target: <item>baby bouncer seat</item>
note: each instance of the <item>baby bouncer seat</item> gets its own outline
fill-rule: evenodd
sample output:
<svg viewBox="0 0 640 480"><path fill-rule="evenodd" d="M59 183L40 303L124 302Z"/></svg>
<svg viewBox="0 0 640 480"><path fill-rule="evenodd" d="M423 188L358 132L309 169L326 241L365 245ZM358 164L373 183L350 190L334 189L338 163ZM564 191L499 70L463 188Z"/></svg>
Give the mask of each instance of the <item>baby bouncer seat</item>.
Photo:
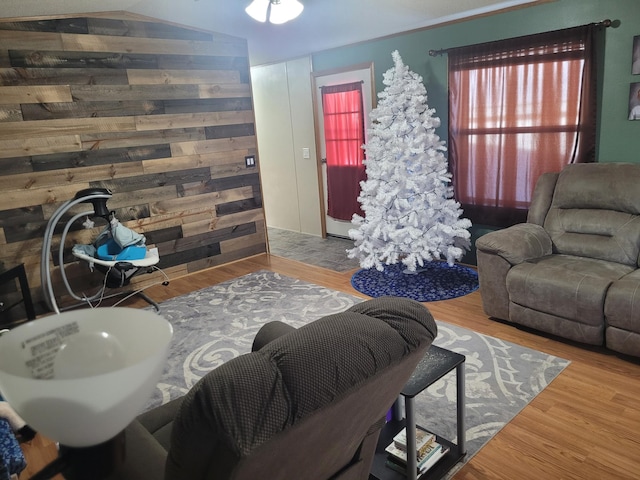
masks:
<svg viewBox="0 0 640 480"><path fill-rule="evenodd" d="M114 296L105 294L106 288L120 288L128 285L133 277L142 273L150 273L156 270L161 271L157 266L159 259L158 248L148 248L144 236L122 225L113 212L107 208L106 201L113 195L110 190L103 188L92 188L78 191L74 198L66 202L55 211L48 223L45 233L41 263L41 280L47 305L53 312L60 313L53 289L50 267L52 237L57 225L67 211L81 203L92 203L93 210L82 212L71 217L66 223L60 240L59 259L60 271L63 282L69 294L82 303L67 308L83 305L90 305L93 301ZM86 245L75 245L72 250L74 257L87 263L91 271L97 270L105 275L102 286L97 293L89 296L75 294L66 276L64 264L64 248L66 237L73 223L79 219L86 218L85 227L91 228L93 224L92 217L102 218L109 223L93 243ZM120 295L129 293L139 295L158 310L158 304L140 290L135 292L120 292L113 295ZM165 277L164 285L168 284Z"/></svg>

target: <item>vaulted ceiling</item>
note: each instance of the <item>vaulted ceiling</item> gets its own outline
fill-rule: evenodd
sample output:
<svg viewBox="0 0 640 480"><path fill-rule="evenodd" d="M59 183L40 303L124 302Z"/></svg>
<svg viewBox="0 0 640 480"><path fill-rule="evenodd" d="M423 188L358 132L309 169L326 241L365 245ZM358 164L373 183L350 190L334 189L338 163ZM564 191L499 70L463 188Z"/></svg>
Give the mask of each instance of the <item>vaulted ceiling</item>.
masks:
<svg viewBox="0 0 640 480"><path fill-rule="evenodd" d="M550 0L301 0L305 7L302 15L292 22L282 25L261 24L248 17L244 10L251 0L107 0L99 2L94 0L2 0L1 17L27 17L111 11L124 11L217 32L247 38L252 65L274 62L297 57L310 53L426 27L510 8Z"/></svg>

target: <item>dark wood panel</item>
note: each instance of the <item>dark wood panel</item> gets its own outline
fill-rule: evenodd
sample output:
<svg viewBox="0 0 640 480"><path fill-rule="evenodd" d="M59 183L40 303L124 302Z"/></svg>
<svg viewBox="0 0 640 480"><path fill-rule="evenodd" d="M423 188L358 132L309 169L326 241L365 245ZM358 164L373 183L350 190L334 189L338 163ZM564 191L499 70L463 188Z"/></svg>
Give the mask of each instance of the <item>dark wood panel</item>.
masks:
<svg viewBox="0 0 640 480"><path fill-rule="evenodd" d="M261 199L255 198L250 198L252 199L247 199L220 204L216 205L216 212L218 216L222 216L246 211L256 209L262 207Z"/></svg>
<svg viewBox="0 0 640 480"><path fill-rule="evenodd" d="M215 139L235 137L251 136L255 135L255 127L253 123L248 124L226 125L219 126L205 127L205 134L207 139Z"/></svg>
<svg viewBox="0 0 640 480"><path fill-rule="evenodd" d="M240 173L236 176L221 177L216 179L211 179L210 174L210 169L207 169L209 178L205 181L198 180L190 177L188 182L183 184L183 189L178 192L183 196L201 195L202 194L216 192L249 186L260 189L260 180L258 172L244 175Z"/></svg>
<svg viewBox="0 0 640 480"><path fill-rule="evenodd" d="M142 146L135 146L123 148L111 148L87 150L79 152L72 152L33 156L29 165L33 164L32 171L42 171L81 167L93 166L117 163L133 162L151 159L166 158L171 156L170 144L166 143L164 144L154 144ZM0 160L1 166L4 160Z"/></svg>
<svg viewBox="0 0 640 480"><path fill-rule="evenodd" d="M131 37L161 38L168 39L206 41L213 41L213 34L172 25L131 20L123 20L100 18L90 18L87 20L88 26L88 33L92 34L116 36Z"/></svg>
<svg viewBox="0 0 640 480"><path fill-rule="evenodd" d="M225 57L214 55L165 55L158 53L89 52L81 51L43 50L25 50L9 49L8 56L11 67L47 68L113 68L122 69L129 68L173 70L237 70L242 73L243 83L247 83L248 78L249 64L246 57Z"/></svg>
<svg viewBox="0 0 640 480"><path fill-rule="evenodd" d="M158 68L163 69L198 70L237 70L242 72L250 70L248 56L217 56L195 55L183 55L157 54Z"/></svg>
<svg viewBox="0 0 640 480"><path fill-rule="evenodd" d="M198 99L200 95L199 85L136 85L128 86L111 85L89 86L77 86L75 85L71 87L71 95L77 101L109 101L116 99L123 101L150 100Z"/></svg>
<svg viewBox="0 0 640 480"><path fill-rule="evenodd" d="M7 49L0 46L0 68L7 68L11 66L10 63L9 54Z"/></svg>
<svg viewBox="0 0 640 480"><path fill-rule="evenodd" d="M211 243L195 249L182 251L175 253L169 253L165 254L159 249L160 260L158 264L159 268L165 269L179 265L187 264L199 260L220 255L221 251L219 242L217 243Z"/></svg>
<svg viewBox="0 0 640 480"><path fill-rule="evenodd" d="M104 117L165 114L163 102L161 101L146 100L146 101L74 102L47 103L37 104L24 104L22 107L22 114L25 120L42 120L66 118L81 118ZM2 113L1 108L0 111L0 120Z"/></svg>
<svg viewBox="0 0 640 480"><path fill-rule="evenodd" d="M0 86L56 85L128 85L126 69L83 68L35 68L13 67L13 68L0 68Z"/></svg>
<svg viewBox="0 0 640 480"><path fill-rule="evenodd" d="M253 222L232 227L220 229L214 231L188 237L184 237L168 243L159 245L159 252L161 256L165 252L169 254L177 253L201 249L206 249L209 245L232 239L237 238L256 233L256 226Z"/></svg>
<svg viewBox="0 0 640 480"><path fill-rule="evenodd" d="M213 179L209 182L211 184L214 191L219 191L242 187L248 186L259 187L260 185L260 180L258 172L215 179Z"/></svg>
<svg viewBox="0 0 640 480"><path fill-rule="evenodd" d="M0 211L0 227L2 228L16 226L22 226L29 223L38 223L43 221L44 219L43 211L41 206L33 206L31 207L27 207Z"/></svg>
<svg viewBox="0 0 640 480"><path fill-rule="evenodd" d="M261 185L257 185L253 186L253 198L259 208L263 208L263 201L261 189Z"/></svg>
<svg viewBox="0 0 640 480"><path fill-rule="evenodd" d="M107 188L114 192L128 192L160 186L173 185L179 186L186 182L206 182L210 180L210 168L198 168L194 169L177 171L140 176L121 178L110 180L91 182L91 187Z"/></svg>
<svg viewBox="0 0 640 480"><path fill-rule="evenodd" d="M47 50L9 50L10 65L14 67L71 68L90 68L123 69L131 68L142 69L149 68L158 69L158 64L156 54L148 54L100 52L83 52Z"/></svg>
<svg viewBox="0 0 640 480"><path fill-rule="evenodd" d="M89 134L81 135L83 149L89 150L136 147L154 145L166 142L169 143L197 141L205 140L204 128L186 128L179 129L133 132L124 132Z"/></svg>
<svg viewBox="0 0 640 480"><path fill-rule="evenodd" d="M22 242L30 239L43 238L46 228L46 221L36 221L34 222L29 222L18 225L12 225L4 227L5 236L7 243Z"/></svg>
<svg viewBox="0 0 640 480"><path fill-rule="evenodd" d="M246 97L242 98L225 98L203 99L191 99L169 100L164 100L164 109L166 114L185 113L210 112L221 111L240 111L253 109L251 98Z"/></svg>
<svg viewBox="0 0 640 480"><path fill-rule="evenodd" d="M170 242L176 239L183 238L182 228L177 226L175 227L164 228L147 232L143 232L145 236L147 245L157 245L163 243Z"/></svg>
<svg viewBox="0 0 640 480"><path fill-rule="evenodd" d="M88 26L88 18L63 18L61 19L47 19L32 21L10 22L0 22L0 30L9 30L31 32L51 32L64 33L85 34L89 33Z"/></svg>
<svg viewBox="0 0 640 480"><path fill-rule="evenodd" d="M30 157L14 157L12 158L0 158L0 175L10 175L33 172L33 170Z"/></svg>

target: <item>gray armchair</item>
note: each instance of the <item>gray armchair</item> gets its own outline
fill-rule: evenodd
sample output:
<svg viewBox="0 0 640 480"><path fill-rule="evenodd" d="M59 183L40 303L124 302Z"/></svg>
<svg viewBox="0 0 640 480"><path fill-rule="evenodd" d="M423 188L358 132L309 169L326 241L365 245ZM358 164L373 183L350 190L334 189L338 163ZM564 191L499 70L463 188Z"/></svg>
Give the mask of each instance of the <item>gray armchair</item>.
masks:
<svg viewBox="0 0 640 480"><path fill-rule="evenodd" d="M225 479L250 480L259 479L352 480L368 478L380 430L387 412L437 334L437 327L429 311L420 303L406 299L387 297L362 302L342 313L328 316L296 329L277 321L264 325L255 338L252 352L229 361L209 373L184 397L145 413L130 425L126 432L127 451L125 464L112 478L124 479L211 480Z"/></svg>
<svg viewBox="0 0 640 480"><path fill-rule="evenodd" d="M480 289L485 312L490 316L587 344L602 345L622 353L640 356L640 292L640 274L638 270L640 247L640 164L597 163L568 165L562 172L543 174L537 183L526 223L490 233L479 238L476 243Z"/></svg>

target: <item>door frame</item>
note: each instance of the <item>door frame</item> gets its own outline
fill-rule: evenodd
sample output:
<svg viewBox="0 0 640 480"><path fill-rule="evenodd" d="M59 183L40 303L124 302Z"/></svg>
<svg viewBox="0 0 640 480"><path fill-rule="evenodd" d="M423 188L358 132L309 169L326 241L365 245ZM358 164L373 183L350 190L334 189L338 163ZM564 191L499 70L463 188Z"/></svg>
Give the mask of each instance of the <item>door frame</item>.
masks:
<svg viewBox="0 0 640 480"><path fill-rule="evenodd" d="M371 101L372 109L376 107L376 102L377 98L375 84L374 62L358 64L336 69L325 70L311 73L315 138L316 150L317 174L318 178L320 201L320 213L322 237L326 239L327 233L325 199L325 190L323 178L322 153L322 141L323 135L320 129L319 117L321 109L318 103L318 97L317 93L318 87L318 78L331 75L342 74L360 70L369 70L370 74L371 90ZM365 125L369 119L365 118ZM364 91L362 95L367 95Z"/></svg>

